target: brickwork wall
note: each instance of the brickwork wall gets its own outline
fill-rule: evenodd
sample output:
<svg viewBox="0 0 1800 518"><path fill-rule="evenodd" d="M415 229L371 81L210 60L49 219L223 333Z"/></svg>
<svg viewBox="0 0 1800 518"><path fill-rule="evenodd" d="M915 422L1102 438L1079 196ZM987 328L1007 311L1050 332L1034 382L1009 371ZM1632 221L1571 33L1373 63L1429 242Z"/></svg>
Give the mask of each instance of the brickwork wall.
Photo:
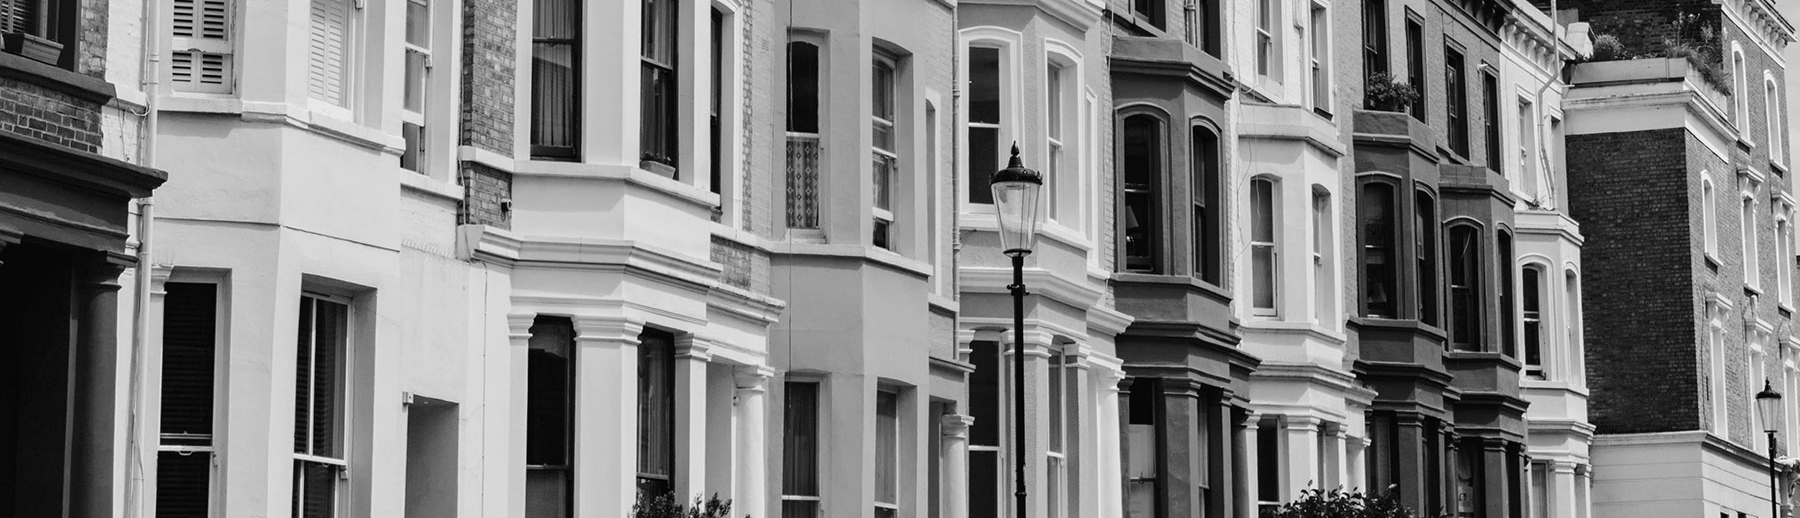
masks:
<svg viewBox="0 0 1800 518"><path fill-rule="evenodd" d="M1332 6L1334 73L1336 80L1336 118L1340 142L1348 144L1352 141L1354 112L1364 105L1365 82L1363 77L1362 32L1363 2L1336 2ZM1346 316L1354 314L1359 307L1357 294L1360 289L1360 264L1353 238L1356 234L1356 217L1357 197L1355 178L1356 168L1354 160L1342 159L1338 161L1341 176L1340 185L1351 186L1338 192L1339 208L1339 227L1335 235L1344 237L1339 245L1343 258L1340 274L1343 292L1339 306ZM1348 355L1353 358L1358 356L1356 336L1347 341ZM1346 330L1354 334L1354 327Z"/></svg>
<svg viewBox="0 0 1800 518"><path fill-rule="evenodd" d="M512 188L512 174L472 161L463 161L460 168L460 182L464 187L465 193L458 219L458 224L483 224L505 229L510 229L510 212L502 209L502 202L510 199Z"/></svg>
<svg viewBox="0 0 1800 518"><path fill-rule="evenodd" d="M750 289L753 283L753 270L751 265L752 247L726 239L714 236L711 241L711 248L710 259L722 265L723 269L720 275L719 281L727 285L745 289ZM765 271L764 285L767 282Z"/></svg>
<svg viewBox="0 0 1800 518"><path fill-rule="evenodd" d="M514 128L514 89L517 6L516 0L467 0L464 4L463 61L460 65L462 99L459 107L460 125L459 144L497 153L503 156L512 156ZM464 161L458 166L465 197L458 217L459 224L483 224L510 229L510 214L502 209L502 202L511 199L511 174L473 161Z"/></svg>
<svg viewBox="0 0 1800 518"><path fill-rule="evenodd" d="M8 78L0 78L0 132L11 133L86 152L98 152L101 141L101 105L77 98L64 93Z"/></svg>
<svg viewBox="0 0 1800 518"><path fill-rule="evenodd" d="M80 0L79 19L80 33L76 50L79 54L75 58L75 71L87 76L105 79L109 15L108 0ZM138 41L122 42L128 45L137 45Z"/></svg>
<svg viewBox="0 0 1800 518"><path fill-rule="evenodd" d="M1688 149L1690 136L1679 129L1568 136L1569 204L1587 239L1583 247L1585 270L1583 298L1591 421L1601 433L1633 433L1698 429L1702 400L1696 384L1702 382L1696 370L1696 358L1704 356L1697 318L1695 288L1688 272L1695 272L1694 232L1698 231L1699 183L1697 171L1689 168L1694 159L1677 150Z"/></svg>

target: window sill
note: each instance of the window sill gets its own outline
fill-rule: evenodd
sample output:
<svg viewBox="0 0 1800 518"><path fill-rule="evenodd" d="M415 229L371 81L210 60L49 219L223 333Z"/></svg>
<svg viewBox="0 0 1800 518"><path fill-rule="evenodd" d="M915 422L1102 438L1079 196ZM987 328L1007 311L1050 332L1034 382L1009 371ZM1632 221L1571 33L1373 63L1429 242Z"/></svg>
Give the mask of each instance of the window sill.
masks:
<svg viewBox="0 0 1800 518"><path fill-rule="evenodd" d="M1784 175L1790 169L1787 165L1777 160L1771 159L1769 163L1769 168L1778 175Z"/></svg>
<svg viewBox="0 0 1800 518"><path fill-rule="evenodd" d="M116 95L115 86L103 80L46 64L18 55L0 52L0 77L17 80L47 88L85 100L97 103L105 103Z"/></svg>
<svg viewBox="0 0 1800 518"><path fill-rule="evenodd" d="M417 192L455 202L459 202L463 199L464 191L461 186L435 179L423 174L403 169L398 169L399 183L403 189Z"/></svg>
<svg viewBox="0 0 1800 518"><path fill-rule="evenodd" d="M1704 260L1705 264L1710 268L1715 271L1723 264L1712 252L1703 252Z"/></svg>
<svg viewBox="0 0 1800 518"><path fill-rule="evenodd" d="M1778 302L1777 307L1783 317L1791 317L1795 312L1792 302L1786 301Z"/></svg>
<svg viewBox="0 0 1800 518"><path fill-rule="evenodd" d="M1763 295L1763 290L1759 287L1748 284L1744 284L1744 292L1748 295L1759 297Z"/></svg>

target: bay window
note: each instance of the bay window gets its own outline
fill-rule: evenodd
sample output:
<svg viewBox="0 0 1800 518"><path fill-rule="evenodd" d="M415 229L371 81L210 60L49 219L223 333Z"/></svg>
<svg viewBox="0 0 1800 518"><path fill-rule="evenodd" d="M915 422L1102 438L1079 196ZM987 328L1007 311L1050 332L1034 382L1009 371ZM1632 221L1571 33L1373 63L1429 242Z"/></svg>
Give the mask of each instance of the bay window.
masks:
<svg viewBox="0 0 1800 518"><path fill-rule="evenodd" d="M530 518L565 518L573 516L573 447L575 435L574 407L575 397L575 348L573 327L571 319L539 316L532 324L527 354L526 435L525 474L526 480L525 517Z"/></svg>
<svg viewBox="0 0 1800 518"><path fill-rule="evenodd" d="M784 386L784 411L781 501L782 518L818 518L821 507L819 480L820 470L819 383L808 381L787 381Z"/></svg>
<svg viewBox="0 0 1800 518"><path fill-rule="evenodd" d="M1482 299L1480 291L1482 266L1481 261L1480 231L1472 225L1456 225L1449 230L1450 262L1450 308L1451 344L1454 349L1465 351L1479 351L1481 347L1481 309Z"/></svg>
<svg viewBox="0 0 1800 518"><path fill-rule="evenodd" d="M898 400L898 392L884 389L877 392L875 406L875 492L873 505L875 518L894 518L900 515L898 488L900 474Z"/></svg>
<svg viewBox="0 0 1800 518"><path fill-rule="evenodd" d="M1122 207L1120 220L1126 269L1133 272L1157 273L1161 271L1157 253L1162 245L1161 232L1162 217L1156 203L1163 164L1163 123L1154 116L1143 114L1127 116L1123 122L1121 159L1123 168L1121 191Z"/></svg>
<svg viewBox="0 0 1800 518"><path fill-rule="evenodd" d="M895 221L893 199L896 188L896 176L900 174L896 140L896 129L895 60L891 55L877 51L872 67L872 108L871 121L872 135L873 245L882 248L893 249L892 232Z"/></svg>
<svg viewBox="0 0 1800 518"><path fill-rule="evenodd" d="M677 69L678 15L678 0L643 0L640 88L640 124L639 128L641 161L662 166L649 166L654 172L680 180L677 159L679 151L679 89Z"/></svg>
<svg viewBox="0 0 1800 518"><path fill-rule="evenodd" d="M1438 247L1439 225L1434 199L1426 192L1416 192L1414 238L1417 266L1417 288L1416 293L1418 318L1421 323L1435 326L1439 325L1438 310L1440 295L1437 283L1439 275L1438 271L1439 255Z"/></svg>
<svg viewBox="0 0 1800 518"><path fill-rule="evenodd" d="M1222 173L1218 135L1208 126L1194 125L1191 132L1192 176L1189 189L1193 192L1192 222L1193 226L1193 275L1204 282L1218 286L1222 285L1221 273L1224 252L1223 227Z"/></svg>
<svg viewBox="0 0 1800 518"><path fill-rule="evenodd" d="M1522 311L1524 351L1524 362L1526 376L1536 379L1545 379L1546 373L1543 358L1545 325L1543 318L1546 309L1543 297L1546 293L1544 283L1546 279L1544 268L1540 265L1527 265L1523 270L1522 281L1523 292L1522 297L1523 311Z"/></svg>
<svg viewBox="0 0 1800 518"><path fill-rule="evenodd" d="M1513 239L1510 233L1503 231L1498 234L1496 261L1500 272L1499 301L1501 314L1500 327L1502 334L1501 339L1502 353L1509 357L1517 357L1518 352L1517 333L1516 326L1520 325L1516 319L1517 311L1515 294L1517 289L1514 282L1517 268L1513 251Z"/></svg>
<svg viewBox="0 0 1800 518"><path fill-rule="evenodd" d="M1250 212L1252 313L1261 316L1274 316L1278 314L1279 285L1278 222L1278 196L1275 182L1267 177L1256 177L1250 181Z"/></svg>
<svg viewBox="0 0 1800 518"><path fill-rule="evenodd" d="M534 0L531 55L532 61L530 142L532 158L575 160L579 135L580 85L577 64L580 60L581 36L581 4L579 0Z"/></svg>
<svg viewBox="0 0 1800 518"><path fill-rule="evenodd" d="M1447 43L1444 48L1445 58L1445 72L1449 142L1451 151L1464 158L1469 156L1468 114L1464 55L1461 49L1453 44Z"/></svg>
<svg viewBox="0 0 1800 518"><path fill-rule="evenodd" d="M1363 316L1392 319L1398 317L1398 258L1396 248L1396 202L1393 185L1385 183L1367 183L1362 188L1362 194L1359 198L1359 211L1361 247Z"/></svg>
<svg viewBox="0 0 1800 518"><path fill-rule="evenodd" d="M993 47L969 47L969 94L967 122L968 156L968 202L974 204L993 204L992 193L989 187L993 175L1001 166L1002 105L1004 101L1001 80L1001 50Z"/></svg>
<svg viewBox="0 0 1800 518"><path fill-rule="evenodd" d="M1131 0L1132 14L1140 21L1160 30L1165 27L1165 7L1164 0Z"/></svg>
<svg viewBox="0 0 1800 518"><path fill-rule="evenodd" d="M672 492L675 474L675 395L673 335L660 331L647 329L639 336L637 376L638 403L637 472L637 491L640 496L651 497L663 495Z"/></svg>
<svg viewBox="0 0 1800 518"><path fill-rule="evenodd" d="M348 501L344 496L344 474L348 468L347 425L349 396L347 375L349 371L348 306L341 301L309 294L303 296L300 305L296 359L292 493L292 516L299 518L329 518L346 514Z"/></svg>

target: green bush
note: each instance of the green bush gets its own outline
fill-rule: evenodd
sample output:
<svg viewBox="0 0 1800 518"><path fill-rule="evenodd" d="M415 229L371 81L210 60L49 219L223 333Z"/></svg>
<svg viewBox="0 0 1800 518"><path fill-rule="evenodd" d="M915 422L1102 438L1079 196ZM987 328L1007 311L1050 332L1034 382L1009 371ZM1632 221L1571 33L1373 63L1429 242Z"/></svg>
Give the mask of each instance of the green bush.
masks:
<svg viewBox="0 0 1800 518"><path fill-rule="evenodd" d="M1607 61L1625 60L1631 57L1617 37L1610 34L1600 34L1593 39L1593 49L1589 60L1594 62Z"/></svg>
<svg viewBox="0 0 1800 518"><path fill-rule="evenodd" d="M1413 511L1400 503L1393 493L1391 485L1389 491L1379 497L1357 491L1308 489L1302 491L1300 498L1275 508L1263 509L1260 518L1419 518Z"/></svg>
<svg viewBox="0 0 1800 518"><path fill-rule="evenodd" d="M696 495L691 507L685 507L675 500L674 494L670 492L654 496L648 496L642 493L638 493L638 500L632 508L631 518L727 518L730 514L731 500L721 501L716 493L710 499L703 502L700 496Z"/></svg>

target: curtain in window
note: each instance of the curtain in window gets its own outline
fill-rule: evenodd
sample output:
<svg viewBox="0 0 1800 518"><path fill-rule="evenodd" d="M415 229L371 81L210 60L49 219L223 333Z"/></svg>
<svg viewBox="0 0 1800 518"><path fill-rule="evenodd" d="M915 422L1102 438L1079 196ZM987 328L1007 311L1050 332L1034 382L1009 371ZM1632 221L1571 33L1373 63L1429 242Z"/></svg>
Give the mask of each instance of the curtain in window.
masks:
<svg viewBox="0 0 1800 518"><path fill-rule="evenodd" d="M344 468L342 427L344 414L347 309L345 305L309 296L302 299L298 335L296 369L295 446L293 506L295 517L328 517L334 515L338 475Z"/></svg>
<svg viewBox="0 0 1800 518"><path fill-rule="evenodd" d="M817 518L819 510L818 495L819 470L818 461L819 445L818 384L810 382L787 382L784 389L783 468L782 493L785 497L804 497L800 499L784 498L782 508L784 518Z"/></svg>
<svg viewBox="0 0 1800 518"><path fill-rule="evenodd" d="M642 45L640 145L643 159L671 166L676 166L678 124L677 117L676 43L678 32L676 22L676 0L644 0L642 13Z"/></svg>
<svg viewBox="0 0 1800 518"><path fill-rule="evenodd" d="M877 392L876 403L876 461L875 514L878 518L897 516L899 470L898 444L898 395L893 392Z"/></svg>
<svg viewBox="0 0 1800 518"><path fill-rule="evenodd" d="M1394 195L1392 186L1385 184L1368 184L1363 189L1363 194L1360 198L1360 217L1362 221L1363 260L1365 316L1380 318L1395 318L1397 313L1396 272L1396 261L1394 255Z"/></svg>
<svg viewBox="0 0 1800 518"><path fill-rule="evenodd" d="M674 472L674 379L673 336L655 331L647 331L640 335L638 377L638 479L640 492L657 495L671 491Z"/></svg>
<svg viewBox="0 0 1800 518"><path fill-rule="evenodd" d="M1157 230L1161 218L1155 211L1155 191L1161 168L1161 122L1149 115L1134 115L1126 118L1123 125L1123 157L1124 237L1124 245L1127 267L1130 271L1155 272L1158 268L1155 255L1160 237Z"/></svg>
<svg viewBox="0 0 1800 518"><path fill-rule="evenodd" d="M576 66L580 37L580 16L578 0L536 0L533 28L533 77L531 135L534 156L573 156L577 138L578 104L578 73Z"/></svg>

